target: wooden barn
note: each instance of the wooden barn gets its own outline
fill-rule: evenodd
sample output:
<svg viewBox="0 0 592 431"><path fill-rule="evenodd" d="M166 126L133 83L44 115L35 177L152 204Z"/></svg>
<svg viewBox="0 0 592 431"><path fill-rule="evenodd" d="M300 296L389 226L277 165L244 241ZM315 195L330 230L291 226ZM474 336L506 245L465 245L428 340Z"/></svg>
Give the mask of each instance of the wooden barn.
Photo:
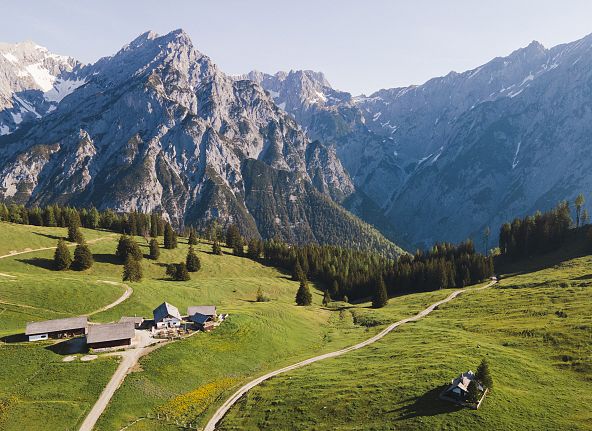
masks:
<svg viewBox="0 0 592 431"><path fill-rule="evenodd" d="M124 323L106 324L94 325L90 325L88 329L87 340L87 344L89 348L98 349L117 347L123 347L131 345L133 337L135 336L134 325L131 321Z"/></svg>
<svg viewBox="0 0 592 431"><path fill-rule="evenodd" d="M197 329L205 331L209 331L213 329L215 325L214 318L213 320L212 316L196 313L188 317L195 325Z"/></svg>
<svg viewBox="0 0 592 431"><path fill-rule="evenodd" d="M217 316L216 306L214 305L203 305L201 306L192 306L188 307L187 311L187 315L190 317L196 314L200 314L202 315L209 316L214 320L216 320Z"/></svg>
<svg viewBox="0 0 592 431"><path fill-rule="evenodd" d="M27 323L25 333L29 341L45 340L49 338L66 338L85 334L88 326L88 320L86 316L76 317L43 321Z"/></svg>
<svg viewBox="0 0 592 431"><path fill-rule="evenodd" d="M182 319L178 309L174 306L166 302L164 302L156 308L153 312L154 318L154 322L155 326L159 329L164 328L171 328L180 327Z"/></svg>
<svg viewBox="0 0 592 431"><path fill-rule="evenodd" d="M137 316L132 317L126 316L122 316L124 317L121 317L118 323L131 323L134 325L135 329L140 329L142 326L144 322L144 318L142 317L135 317Z"/></svg>

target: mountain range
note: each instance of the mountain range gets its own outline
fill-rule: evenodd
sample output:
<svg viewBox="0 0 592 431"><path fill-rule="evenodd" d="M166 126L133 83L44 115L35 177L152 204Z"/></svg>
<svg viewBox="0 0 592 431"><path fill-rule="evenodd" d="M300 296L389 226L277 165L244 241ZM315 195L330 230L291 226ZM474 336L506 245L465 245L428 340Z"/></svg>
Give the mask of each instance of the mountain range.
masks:
<svg viewBox="0 0 592 431"><path fill-rule="evenodd" d="M53 202L125 210L160 211L177 226L206 224L215 219L239 224L244 235L301 242L313 241L400 251L389 239L410 249L427 246L436 241L459 241L472 236L480 248L482 232L488 225L494 232L503 221L541 209L547 209L562 199L571 199L592 186L589 137L592 93L592 36L548 50L537 42L464 73L452 72L417 86L380 90L368 96L356 96L333 88L323 73L304 70L268 74L255 71L239 76L226 75L206 56L199 52L181 29L162 36L146 32L115 54L88 65L47 51L34 43L0 44L0 200L37 206Z"/></svg>

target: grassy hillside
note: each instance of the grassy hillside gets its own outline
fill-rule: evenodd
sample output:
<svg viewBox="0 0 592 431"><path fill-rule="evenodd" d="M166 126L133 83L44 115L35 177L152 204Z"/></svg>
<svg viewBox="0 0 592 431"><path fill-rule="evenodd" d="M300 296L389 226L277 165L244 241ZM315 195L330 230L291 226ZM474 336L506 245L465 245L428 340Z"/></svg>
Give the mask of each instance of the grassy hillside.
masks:
<svg viewBox="0 0 592 431"><path fill-rule="evenodd" d="M141 315L149 317L153 309L164 300L175 304L183 312L188 305L215 303L220 312L230 313L231 318L211 334L201 334L160 348L143 358L137 372L130 375L97 425L97 429L118 429L144 416L162 411L196 422L202 422L213 406L249 377L295 360L350 344L372 334L392 318L415 313L427 304L446 295L444 291L403 297L378 313L359 304L355 322L350 311L329 310L321 307L321 293L313 288L313 307L298 307L293 304L298 285L281 272L244 258L212 255L210 244L197 246L203 269L186 282L173 282L164 277L164 263L183 261L188 249L184 238L177 250L162 250L159 262L143 259L144 281L130 284L134 291L132 296L115 308L90 316L94 322L116 321L123 315ZM82 230L88 240L97 240L89 245L97 262L90 270L57 272L50 269L53 250L33 251L0 259L0 336L10 336L22 332L27 321L48 319L90 313L116 300L126 290L121 281L122 266L113 257L118 236L108 232ZM47 429L76 429L116 366L116 359L101 359L90 362L62 362L63 356L55 352L51 342L0 344L0 360L9 366L0 369L0 380L12 382L0 388L0 402L8 406L0 409L0 424L23 430L47 416ZM1 244L7 252L55 246L58 237L66 235L66 229L35 227L0 223L0 236L9 239ZM159 421L143 420L128 429L160 429L168 425ZM272 301L260 304L254 301L259 286ZM136 238L146 255L148 250L143 238ZM180 405L187 405L187 398L191 399L189 410L180 412ZM23 367L25 379L18 378L15 370Z"/></svg>
<svg viewBox="0 0 592 431"><path fill-rule="evenodd" d="M592 273L592 257L586 256L558 263L550 268L507 278L496 288L466 294L459 299L445 305L424 320L403 327L369 348L275 378L249 393L228 413L220 428L224 430L288 429L345 430L431 430L435 429L532 430L549 429L592 430ZM496 386L478 411L457 408L437 399L438 394L451 379L467 369L474 370L484 356L489 359Z"/></svg>

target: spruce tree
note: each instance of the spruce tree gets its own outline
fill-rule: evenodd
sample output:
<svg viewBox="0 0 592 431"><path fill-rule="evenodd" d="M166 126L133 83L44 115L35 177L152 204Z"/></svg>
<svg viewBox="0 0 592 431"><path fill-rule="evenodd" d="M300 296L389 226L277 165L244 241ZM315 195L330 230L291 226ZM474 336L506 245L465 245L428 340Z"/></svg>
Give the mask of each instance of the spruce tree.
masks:
<svg viewBox="0 0 592 431"><path fill-rule="evenodd" d="M81 222L80 221L80 216L76 210L71 210L68 219L68 240L72 242L76 242L80 244L84 243L84 239L80 229Z"/></svg>
<svg viewBox="0 0 592 431"><path fill-rule="evenodd" d="M158 235L158 222L159 224L158 216L156 213L152 213L150 217L150 236L155 239Z"/></svg>
<svg viewBox="0 0 592 431"><path fill-rule="evenodd" d="M331 301L331 298L329 293L328 290L325 290L323 297L323 301L322 302L323 306L327 306Z"/></svg>
<svg viewBox="0 0 592 431"><path fill-rule="evenodd" d="M54 268L57 270L65 270L69 269L72 263L72 258L69 250L64 240L63 239L59 239L54 255Z"/></svg>
<svg viewBox="0 0 592 431"><path fill-rule="evenodd" d="M233 247L233 251L234 255L239 256L243 256L244 254L244 245L242 237L238 236L240 237L236 238Z"/></svg>
<svg viewBox="0 0 592 431"><path fill-rule="evenodd" d="M141 281L142 277L143 277L142 268L140 261L135 259L132 255L128 255L124 265L123 273L122 277L124 281L136 282Z"/></svg>
<svg viewBox="0 0 592 431"><path fill-rule="evenodd" d="M292 279L295 281L300 281L305 279L306 278L304 273L301 267L299 259L297 258L293 267L292 274Z"/></svg>
<svg viewBox="0 0 592 431"><path fill-rule="evenodd" d="M484 388L493 389L493 380L490 372L489 367L488 361L484 358L479 365L475 374L477 380L481 383Z"/></svg>
<svg viewBox="0 0 592 431"><path fill-rule="evenodd" d="M170 223L167 222L165 226L164 233L164 248L167 249L173 249L177 248L177 237Z"/></svg>
<svg viewBox="0 0 592 431"><path fill-rule="evenodd" d="M372 304L373 308L381 308L385 306L388 302L388 297L384 281L381 275L375 282L375 291L372 300Z"/></svg>
<svg viewBox="0 0 592 431"><path fill-rule="evenodd" d="M267 302L268 300L268 298L264 296L263 292L260 286L258 288L256 296L256 302Z"/></svg>
<svg viewBox="0 0 592 431"><path fill-rule="evenodd" d="M312 295L309 289L308 284L306 280L302 280L296 295L296 304L300 306L309 306L312 302Z"/></svg>
<svg viewBox="0 0 592 431"><path fill-rule="evenodd" d="M149 246L150 250L150 259L157 260L159 260L158 259L160 255L160 250L159 246L158 241L155 237L150 240Z"/></svg>
<svg viewBox="0 0 592 431"><path fill-rule="evenodd" d="M135 240L131 237L126 235L121 235L118 244L115 254L121 262L125 263L128 257L132 257L134 259L138 261L142 259L143 255L138 245Z"/></svg>
<svg viewBox="0 0 592 431"><path fill-rule="evenodd" d="M92 229L97 229L99 226L100 219L100 215L98 211L95 207L92 207L88 215L89 225L88 227Z"/></svg>
<svg viewBox="0 0 592 431"><path fill-rule="evenodd" d="M201 267L201 263L199 258L196 254L193 248L194 247L190 245L186 259L186 263L187 271L191 272L195 272L199 271Z"/></svg>
<svg viewBox="0 0 592 431"><path fill-rule="evenodd" d="M191 245L197 245L198 243L197 237L193 229L191 229L189 235L188 240L188 244Z"/></svg>
<svg viewBox="0 0 592 431"><path fill-rule="evenodd" d="M190 280L190 276L186 266L185 262L180 262L182 263L168 265L166 272L173 280L178 281L186 281Z"/></svg>
<svg viewBox="0 0 592 431"><path fill-rule="evenodd" d="M74 258L73 262L72 267L77 270L85 270L91 268L94 262L92 253L87 245L84 243L76 246L74 253Z"/></svg>
<svg viewBox="0 0 592 431"><path fill-rule="evenodd" d="M214 242L212 248L212 253L215 255L221 255L223 254L222 249L218 241L219 240L214 240Z"/></svg>
<svg viewBox="0 0 592 431"><path fill-rule="evenodd" d="M471 382L470 380L467 390L467 401L470 403L476 403L478 402L480 397L480 393L477 385L473 379Z"/></svg>

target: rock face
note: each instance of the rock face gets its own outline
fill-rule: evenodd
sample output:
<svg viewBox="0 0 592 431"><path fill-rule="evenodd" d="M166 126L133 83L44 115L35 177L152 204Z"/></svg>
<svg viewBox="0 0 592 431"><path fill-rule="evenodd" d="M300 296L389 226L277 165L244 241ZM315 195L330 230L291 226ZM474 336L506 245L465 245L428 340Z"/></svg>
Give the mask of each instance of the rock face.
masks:
<svg viewBox="0 0 592 431"><path fill-rule="evenodd" d="M14 45L0 43L0 135L8 134L16 129L21 123L40 118L54 109L59 101L76 88L84 83L84 78L79 73L82 65L70 57L62 56L50 53L44 48L31 42L24 42Z"/></svg>
<svg viewBox="0 0 592 431"><path fill-rule="evenodd" d="M148 31L110 57L104 58L92 65L76 66L72 69L83 83L60 101L50 112L0 138L0 197L6 201L34 205L55 202L121 210L160 211L176 225L201 225L213 219L238 223L244 235L269 238L276 235L296 242L311 241L346 243L351 235L357 235L354 245L394 249L379 233L349 214L338 204L354 192L353 184L332 149L310 139L293 118L277 106L261 86L251 80L237 80L222 73L210 59L195 49L185 32L177 30L162 37Z"/></svg>
<svg viewBox="0 0 592 431"><path fill-rule="evenodd" d="M579 193L590 189L592 181L592 164L588 155L592 149L587 142L591 127L592 35L582 40L548 49L535 42L503 58L497 58L476 69L432 79L422 85L376 91L373 95L355 97L332 89L322 74L304 71L267 75L252 71L248 76L268 90L278 104L295 118L312 137L334 147L358 190L343 203L351 210L411 248L429 246L435 241L459 241L471 236L481 247L482 232L487 225L492 229L492 244L501 222L541 209L548 209L561 199L572 199Z"/></svg>

